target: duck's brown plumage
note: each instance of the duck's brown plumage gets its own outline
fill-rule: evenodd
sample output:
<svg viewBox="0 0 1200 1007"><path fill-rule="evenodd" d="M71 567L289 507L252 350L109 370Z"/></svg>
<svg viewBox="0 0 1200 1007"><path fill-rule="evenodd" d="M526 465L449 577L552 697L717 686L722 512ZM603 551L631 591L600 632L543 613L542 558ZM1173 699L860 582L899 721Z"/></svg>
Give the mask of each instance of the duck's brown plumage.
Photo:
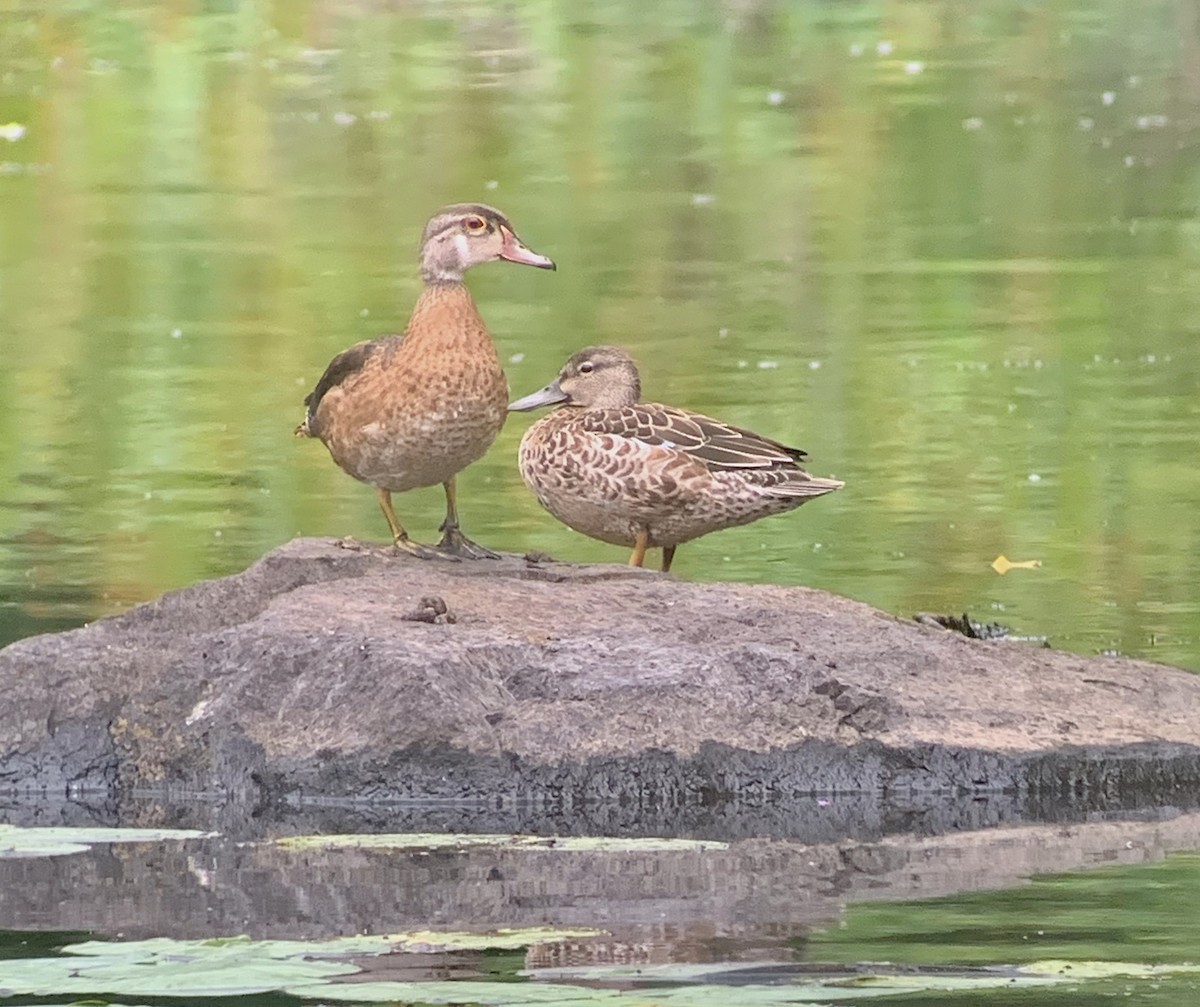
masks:
<svg viewBox="0 0 1200 1007"><path fill-rule="evenodd" d="M570 527L599 540L635 549L630 563L641 565L646 547L664 548L664 569L669 569L676 546L705 534L793 509L810 499L842 487L841 481L813 477L800 466L806 453L753 432L695 412L663 404L640 402L640 381L631 357L618 347L590 347L571 357L551 386L511 404L510 409L527 409L559 403L560 407L529 429L520 444L519 460L522 476L546 509Z"/></svg>
<svg viewBox="0 0 1200 1007"><path fill-rule="evenodd" d="M425 228L422 247L422 268L425 284L403 336L391 336L359 343L334 357L306 401L306 417L296 434L322 439L336 463L352 477L376 487L396 544L424 556L432 553L411 543L392 510L390 493L440 484L446 487L448 508L442 550L465 555L489 555L464 537L458 529L454 476L485 453L505 422L508 387L494 343L461 277L469 266L498 257L550 269L554 263L522 246L504 215L481 204L456 204L437 213Z"/></svg>
<svg viewBox="0 0 1200 1007"><path fill-rule="evenodd" d="M358 344L335 357L307 401L309 433L325 442L335 462L358 480L395 493L443 483L484 454L504 424L509 390L496 349L465 285L429 285L420 296L404 337L389 337Z"/></svg>

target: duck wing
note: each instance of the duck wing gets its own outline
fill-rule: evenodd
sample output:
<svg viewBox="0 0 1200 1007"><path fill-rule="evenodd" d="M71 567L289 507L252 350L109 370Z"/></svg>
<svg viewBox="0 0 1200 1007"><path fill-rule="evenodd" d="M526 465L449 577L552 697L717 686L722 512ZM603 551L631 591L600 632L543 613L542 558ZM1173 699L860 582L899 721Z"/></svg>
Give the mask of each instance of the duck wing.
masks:
<svg viewBox="0 0 1200 1007"><path fill-rule="evenodd" d="M806 457L806 453L750 431L695 412L654 403L639 403L631 406L590 411L581 418L581 426L590 432L635 440L647 445L675 450L701 463L713 471L752 470L796 470Z"/></svg>
<svg viewBox="0 0 1200 1007"><path fill-rule="evenodd" d="M330 361L315 387L305 398L306 414L305 419L296 430L297 435L320 437L321 433L318 415L319 408L326 395L333 389L349 385L373 364L379 362L375 359L386 352L393 352L400 345L401 337L389 336L360 342L339 353Z"/></svg>

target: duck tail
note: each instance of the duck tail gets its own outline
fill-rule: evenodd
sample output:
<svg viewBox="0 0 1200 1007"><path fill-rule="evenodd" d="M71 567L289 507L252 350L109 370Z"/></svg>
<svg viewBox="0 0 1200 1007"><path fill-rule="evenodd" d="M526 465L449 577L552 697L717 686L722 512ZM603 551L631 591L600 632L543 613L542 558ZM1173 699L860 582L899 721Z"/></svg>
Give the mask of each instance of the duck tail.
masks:
<svg viewBox="0 0 1200 1007"><path fill-rule="evenodd" d="M770 493L776 496L796 498L808 498L823 495L843 488L845 483L839 480L812 476L802 472L793 473L793 477L771 488Z"/></svg>
<svg viewBox="0 0 1200 1007"><path fill-rule="evenodd" d="M297 437L311 438L313 435L309 425L309 417L307 417L293 429L293 435Z"/></svg>

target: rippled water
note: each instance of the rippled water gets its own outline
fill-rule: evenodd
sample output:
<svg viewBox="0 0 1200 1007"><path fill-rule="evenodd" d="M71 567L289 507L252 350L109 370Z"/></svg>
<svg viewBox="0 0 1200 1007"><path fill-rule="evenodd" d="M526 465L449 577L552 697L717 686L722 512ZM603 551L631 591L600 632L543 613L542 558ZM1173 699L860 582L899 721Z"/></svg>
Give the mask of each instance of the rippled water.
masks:
<svg viewBox="0 0 1200 1007"><path fill-rule="evenodd" d="M637 838L638 826L608 842L577 838L401 836L393 833L417 824L411 807L383 822L387 836L353 834L354 811L257 809L247 820L228 807L122 803L121 817L160 829L167 823L221 830L191 838L126 837L108 846L101 807L0 805L0 820L84 828L53 833L35 829L0 835L0 1000L15 986L26 1003L32 995L143 1004L169 991L191 1003L230 1003L216 995L231 983L267 991L304 983L279 973L277 951L252 970L244 960L217 962L206 973L181 967L196 948L162 945L162 938L325 941L331 938L384 933L397 950L380 958L362 951L352 963L366 971L346 981L464 981L457 1002L475 1002L471 982L527 981L501 997L503 1004L599 1002L586 998L621 988L623 1004L876 1003L873 993L893 994L878 1002L975 1005L996 1002L996 989L963 988L1000 968L1004 1003L1088 1007L1118 1001L1159 1007L1195 1004L1200 858L1174 852L1196 846L1200 817L1171 809L1070 814L1042 824L1018 816L988 829L964 821L920 835L815 833L809 824L823 816L819 804L795 808L792 826L765 808L731 810L687 831L690 839ZM361 1000L444 1002L436 997L324 985L285 997L270 992L238 1002L267 1005ZM486 936L456 952L429 948L446 939L436 933L494 934L501 929L550 928L542 942L485 953ZM53 957L60 947L98 937L112 964L104 972L84 971ZM898 975L917 992L895 997L894 992L814 984L872 974ZM121 943L153 938L161 956L157 961L123 963ZM1067 978L1052 985L1029 985L1028 974ZM544 984L565 984L572 995L556 998Z"/></svg>
<svg viewBox="0 0 1200 1007"><path fill-rule="evenodd" d="M385 537L372 494L335 469L319 445L291 438L304 396L332 354L358 339L402 328L417 291L413 248L426 215L449 199L484 199L505 209L529 244L559 261L557 275L491 265L470 279L518 394L543 385L571 351L593 342L621 342L638 356L649 396L709 411L809 449L814 472L846 479L847 489L794 513L681 548L678 575L816 585L902 613L963 611L1084 652L1114 649L1200 668L1200 469L1192 462L1200 421L1196 335L1200 325L1200 15L1184 0L1043 6L1004 1L981 11L941 1L890 5L763 2L562 5L306 0L185 5L0 2L0 350L0 639L76 624L198 579L236 571L293 534ZM585 560L625 558L554 524L522 487L513 462L523 416L460 482L464 525L491 546ZM440 491L406 495L399 512L427 539L442 516ZM1043 564L997 576L988 565L999 555Z"/></svg>

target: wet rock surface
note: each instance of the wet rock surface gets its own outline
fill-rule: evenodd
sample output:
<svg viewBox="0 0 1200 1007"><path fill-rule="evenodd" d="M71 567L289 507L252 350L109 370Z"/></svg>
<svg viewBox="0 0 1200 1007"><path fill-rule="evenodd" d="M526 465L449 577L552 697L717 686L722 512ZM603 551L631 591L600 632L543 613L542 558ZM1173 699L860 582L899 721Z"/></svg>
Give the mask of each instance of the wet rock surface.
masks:
<svg viewBox="0 0 1200 1007"><path fill-rule="evenodd" d="M1168 796L1200 786L1200 675L1120 658L1087 658L1019 644L979 640L891 616L848 599L805 588L691 583L625 567L573 565L509 556L497 562L436 563L326 540L300 539L275 550L242 574L190 587L80 630L22 640L0 653L0 791L58 793L202 792L250 803L451 801L570 808L600 801L659 808L742 798L769 800L822 792L1099 794L1115 801L1146 788Z"/></svg>

